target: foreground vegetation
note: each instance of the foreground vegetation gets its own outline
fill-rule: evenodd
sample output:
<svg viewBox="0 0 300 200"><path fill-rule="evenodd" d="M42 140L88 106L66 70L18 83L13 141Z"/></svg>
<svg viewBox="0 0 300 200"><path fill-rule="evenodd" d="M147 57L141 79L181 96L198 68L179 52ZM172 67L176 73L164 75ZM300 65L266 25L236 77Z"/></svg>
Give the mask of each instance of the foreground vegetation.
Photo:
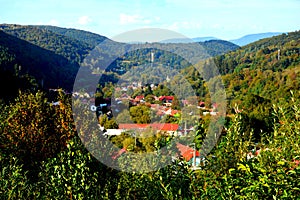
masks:
<svg viewBox="0 0 300 200"><path fill-rule="evenodd" d="M1 199L282 199L294 199L299 197L300 193L299 181L300 177L299 155L300 133L300 114L299 99L294 99L291 93L292 104L285 104L273 105L273 131L269 133L262 133L260 141L256 145L251 133L243 131L242 114L235 115L228 126L227 130L211 153L207 157L207 164L200 170L193 171L187 163L181 162L175 162L171 165L156 171L141 174L116 171L104 165L95 159L83 146L74 129L70 104L67 96L59 96L61 105L57 106L48 103L43 93L39 92L35 94L28 94L20 93L15 102L1 109L1 145L0 160L1 164L0 193ZM259 148L261 153L248 160L246 155L254 148Z"/></svg>

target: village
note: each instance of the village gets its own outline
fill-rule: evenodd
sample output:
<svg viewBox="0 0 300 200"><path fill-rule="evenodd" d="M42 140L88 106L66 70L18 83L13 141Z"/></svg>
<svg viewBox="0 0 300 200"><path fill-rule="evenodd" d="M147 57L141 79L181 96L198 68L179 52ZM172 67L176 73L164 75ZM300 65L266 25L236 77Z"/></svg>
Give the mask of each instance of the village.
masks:
<svg viewBox="0 0 300 200"><path fill-rule="evenodd" d="M176 99L175 95L166 95L156 96L152 94L148 95L139 94L134 96L131 95L126 91L131 90L135 91L146 87L139 83L134 82L128 86L114 88L114 98L104 98L101 103L95 101L94 94L74 92L72 93L73 98L79 98L82 104L89 104L91 112L95 112L99 119L105 115L109 120L115 118L118 124L118 128L114 128L101 126L102 132L104 129L106 135L112 136L113 135L119 135L123 132L133 130L143 130L150 127L158 132L163 132L169 135L179 136L183 136L195 128L192 125L184 123L182 120L182 107L189 108L189 112L193 113L193 115L199 118L210 115L214 116L218 114L217 109L217 103L212 103L208 108L203 101L194 102L197 97L192 97L180 100ZM126 121L118 120L118 116L121 115L123 110L129 110L129 107L145 108L147 106L153 115L149 117L156 118L149 121L150 123L141 122L141 124L130 119L132 114L130 113ZM148 87L152 90L156 89L154 84L150 84Z"/></svg>
<svg viewBox="0 0 300 200"><path fill-rule="evenodd" d="M74 92L72 95L74 99L80 99L81 103L89 106L91 112L95 112L98 119L101 132L108 138L120 136L125 133L130 135L135 138L141 135L145 132L149 132L156 134L162 134L169 137L186 137L190 132L195 133L195 128L194 119L200 119L200 118L218 115L217 109L217 105L213 103L207 107L204 101L200 101L195 97L178 100L175 95L163 95L157 96L152 93L147 95L144 94L132 95L135 91L149 89L154 90L158 87L153 84L147 86L143 86L139 83L134 82L130 85L121 87L115 87L113 98L104 98L99 102L94 98L95 94ZM178 143L177 147L180 153L179 157L180 157L189 162L194 167L204 162L204 158L201 157L199 151L197 151L194 144L185 145ZM137 109L133 112L139 112L144 109L147 109L151 113L149 117L150 120L142 121L143 115L148 115L145 111L140 113L139 120L135 121L133 118L133 113L129 112L135 108ZM113 157L116 158L127 151L127 147L124 147ZM109 124L108 121L115 121L114 125ZM184 112L188 112L188 116L184 116ZM125 117L120 117L121 115L125 115ZM198 101L195 103L195 98ZM187 110L182 109L187 107Z"/></svg>

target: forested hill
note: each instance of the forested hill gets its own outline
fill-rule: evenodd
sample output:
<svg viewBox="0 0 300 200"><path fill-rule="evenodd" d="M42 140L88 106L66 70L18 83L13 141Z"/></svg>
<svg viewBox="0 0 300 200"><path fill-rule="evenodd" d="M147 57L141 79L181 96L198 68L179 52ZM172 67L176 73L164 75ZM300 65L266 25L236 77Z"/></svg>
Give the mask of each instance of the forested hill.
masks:
<svg viewBox="0 0 300 200"><path fill-rule="evenodd" d="M264 112L258 109L265 107L271 107L273 103L278 103L279 101L290 102L290 91L300 91L300 31L290 33L272 37L272 38L263 39L243 47L239 50L215 57L214 60L223 75L223 79L227 93L227 97L231 106L238 105L243 108L252 112L256 112L256 116ZM264 101L258 101L257 98L264 99ZM298 95L294 97L299 99ZM299 93L294 94L299 95Z"/></svg>
<svg viewBox="0 0 300 200"><path fill-rule="evenodd" d="M22 66L22 72L28 73L36 78L38 83L44 82L44 87L52 87L59 86L69 90L72 88L72 84L71 80L74 80L79 65L94 47L105 40L109 40L111 46L113 46L118 45L122 48L128 47L135 44L123 44L112 41L103 36L85 31L80 30L63 28L51 26L38 26L26 25L4 24L0 24L1 38L0 38L3 49L13 55L14 60L9 62L8 66L2 61L1 68L8 68L13 69L13 65L17 64ZM216 40L198 43L203 46L207 52L209 56L216 56L239 48L238 46L226 41ZM125 60L131 59L135 63L145 59L146 54L142 55L146 51L142 49L130 54ZM164 58L171 58L164 52L160 52L159 55L154 55ZM174 44L160 44L165 45L170 49L174 48ZM168 64L173 65L178 65L179 61L173 58L174 62ZM102 55L104 55L105 51L109 51L109 47L105 50L100 50ZM111 71L117 72L118 66L111 66L111 68L117 67ZM99 59L104 56L99 56L96 61L99 62ZM59 78L64 77L64 80L56 80ZM132 66L126 66L127 71ZM125 58L120 58L120 62ZM1 60L5 60L5 58L0 58Z"/></svg>
<svg viewBox="0 0 300 200"><path fill-rule="evenodd" d="M38 46L54 52L57 54L61 55L72 61L76 61L78 63L82 62L86 55L93 49L98 45L105 40L109 40L107 37L93 33L81 30L64 28L52 26L36 26L28 25L2 24L0 26L0 30L1 30L20 39L25 40L29 42ZM226 52L235 50L240 47L228 41L218 40L211 40L204 42L198 42L206 51L209 56L214 56L226 53ZM162 44L171 48L175 45L168 43ZM115 42L116 46L117 45L123 46L119 43Z"/></svg>
<svg viewBox="0 0 300 200"><path fill-rule="evenodd" d="M18 74L18 76L29 75L34 77L39 85L43 86L46 88L53 88L62 87L66 89L71 90L75 76L79 67L78 63L73 62L62 56L54 53L54 52L37 46L26 41L5 33L0 30L0 68L2 72L10 72L11 75ZM1 83L1 87L7 87L8 85L12 85L16 84L9 81L3 85Z"/></svg>
<svg viewBox="0 0 300 200"><path fill-rule="evenodd" d="M224 55L216 56L215 59L215 63L219 66L221 74L225 74L234 72L238 72L243 69L247 68L252 69L256 69L277 71L281 71L289 67L292 67L299 64L300 60L299 56L300 50L300 31L296 31L269 38L263 39L245 46L236 51L231 52Z"/></svg>
<svg viewBox="0 0 300 200"><path fill-rule="evenodd" d="M2 30L6 33L31 43L42 48L49 50L59 55L63 56L71 61L75 62L80 63L89 52L91 50L95 47L94 46L76 39L59 34L46 29L43 29L33 26L14 25L10 24L4 24L0 26L0 30Z"/></svg>
<svg viewBox="0 0 300 200"><path fill-rule="evenodd" d="M94 47L96 46L105 40L109 39L108 38L104 36L93 33L87 31L74 29L72 28L63 28L54 26L50 26L38 25L40 26L35 26L38 28L51 31L58 34L69 37L73 39L81 41L86 43Z"/></svg>
<svg viewBox="0 0 300 200"><path fill-rule="evenodd" d="M208 40L210 41L200 42L198 43L203 46L209 55L214 56L221 55L230 51L234 51L240 48L239 47L239 46L233 43L223 40Z"/></svg>

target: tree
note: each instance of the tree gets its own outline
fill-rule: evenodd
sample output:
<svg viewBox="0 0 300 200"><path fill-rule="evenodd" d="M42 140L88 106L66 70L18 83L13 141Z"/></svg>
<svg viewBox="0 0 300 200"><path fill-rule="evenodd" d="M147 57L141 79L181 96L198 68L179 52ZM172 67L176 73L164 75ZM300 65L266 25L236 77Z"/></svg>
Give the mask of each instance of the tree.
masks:
<svg viewBox="0 0 300 200"><path fill-rule="evenodd" d="M2 119L0 123L0 128L2 131L1 143L9 152L13 152L17 157L29 167L35 163L34 161L39 161L54 156L65 147L67 141L75 135L74 124L73 124L71 106L70 101L61 94L59 98L59 105L53 105L48 103L44 93L40 92L34 93L36 94L19 93L19 97L12 103L4 108L1 113Z"/></svg>
<svg viewBox="0 0 300 200"><path fill-rule="evenodd" d="M126 109L122 110L118 115L117 113L116 119L117 123L130 123L132 122L130 118L130 112Z"/></svg>
<svg viewBox="0 0 300 200"><path fill-rule="evenodd" d="M136 123L146 124L151 122L151 112L150 108L144 105L138 105L140 106L135 106L130 108L130 113L132 121Z"/></svg>

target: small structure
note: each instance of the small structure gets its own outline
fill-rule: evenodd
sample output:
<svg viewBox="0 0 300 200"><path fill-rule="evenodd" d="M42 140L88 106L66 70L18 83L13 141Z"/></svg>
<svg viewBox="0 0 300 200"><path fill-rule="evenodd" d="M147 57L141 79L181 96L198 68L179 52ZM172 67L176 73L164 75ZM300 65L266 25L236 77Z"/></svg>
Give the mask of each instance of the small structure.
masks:
<svg viewBox="0 0 300 200"><path fill-rule="evenodd" d="M106 129L106 132L102 135L113 136L121 135L122 131L123 133L124 131L120 129Z"/></svg>
<svg viewBox="0 0 300 200"><path fill-rule="evenodd" d="M119 124L119 129L122 129L123 131L138 130L144 130L150 127L151 128L154 130L156 130L158 132L165 132L169 134L176 134L177 131L179 126L178 124L165 123L163 124L158 123L154 123L152 124Z"/></svg>
<svg viewBox="0 0 300 200"><path fill-rule="evenodd" d="M174 97L172 96L161 96L160 98L159 96L159 101L160 101L166 106L172 106L172 101L173 103Z"/></svg>
<svg viewBox="0 0 300 200"><path fill-rule="evenodd" d="M192 148L188 146L178 143L177 142L176 146L178 150L180 153L180 155L183 159L191 164L192 164L191 170L197 170L202 168L200 167L199 166L199 165L204 166L205 164L205 157L201 156L199 150L198 152L195 148L195 143L192 144L194 144L194 148Z"/></svg>

